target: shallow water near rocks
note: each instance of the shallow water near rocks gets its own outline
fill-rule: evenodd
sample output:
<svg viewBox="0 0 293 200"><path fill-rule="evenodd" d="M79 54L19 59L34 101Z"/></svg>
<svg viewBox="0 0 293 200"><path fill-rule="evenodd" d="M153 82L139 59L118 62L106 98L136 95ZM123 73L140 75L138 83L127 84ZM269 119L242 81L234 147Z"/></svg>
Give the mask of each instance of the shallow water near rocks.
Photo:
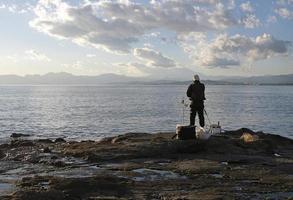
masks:
<svg viewBox="0 0 293 200"><path fill-rule="evenodd" d="M49 164L49 158L53 154L47 154L41 153L41 163L32 163L20 161L2 160L0 163L0 167L1 171L0 176L0 196L8 194L15 190L15 183L25 177L44 176L52 176L66 178L78 178L91 177L98 173L103 173L103 169L99 168L94 164L90 164L83 160L78 158L68 157L58 158L58 160L64 163L64 167L57 167ZM44 187L46 187L48 183L44 183Z"/></svg>
<svg viewBox="0 0 293 200"><path fill-rule="evenodd" d="M133 178L132 176L132 180L137 181L151 181L162 180L179 179L184 179L188 178L185 176L181 176L178 174L171 171L159 170L150 169L144 168L139 168L141 169L136 169L131 171L136 173L135 174Z"/></svg>
<svg viewBox="0 0 293 200"><path fill-rule="evenodd" d="M0 197L6 194L8 194L12 192L15 188L14 184L10 183L4 183L0 182Z"/></svg>
<svg viewBox="0 0 293 200"><path fill-rule="evenodd" d="M258 193L254 195L257 196L253 199L257 200L270 199L275 200L288 199L292 199L293 195L293 192L275 192L273 193L268 193L262 194L264 193Z"/></svg>

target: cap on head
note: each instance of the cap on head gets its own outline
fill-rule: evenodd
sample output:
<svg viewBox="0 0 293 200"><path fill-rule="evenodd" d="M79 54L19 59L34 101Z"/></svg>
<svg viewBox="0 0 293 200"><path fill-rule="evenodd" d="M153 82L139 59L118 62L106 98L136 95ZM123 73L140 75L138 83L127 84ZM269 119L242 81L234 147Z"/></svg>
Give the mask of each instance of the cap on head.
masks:
<svg viewBox="0 0 293 200"><path fill-rule="evenodd" d="M193 81L200 81L200 79L198 75L197 74L193 76Z"/></svg>

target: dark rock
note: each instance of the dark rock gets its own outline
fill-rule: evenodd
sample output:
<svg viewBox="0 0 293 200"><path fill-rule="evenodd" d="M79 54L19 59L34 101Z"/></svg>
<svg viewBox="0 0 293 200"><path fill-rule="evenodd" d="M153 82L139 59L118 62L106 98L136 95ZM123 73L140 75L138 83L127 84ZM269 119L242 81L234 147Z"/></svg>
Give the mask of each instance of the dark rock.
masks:
<svg viewBox="0 0 293 200"><path fill-rule="evenodd" d="M119 196L123 195L127 196L128 192L128 191L125 180L116 177L101 175L103 176L98 176L90 178L85 178L63 179L56 179L49 183L53 187L51 188L58 191L62 191L70 197L72 198L77 196L81 197L86 195L90 193L98 195L113 196ZM81 198L79 199L83 199L85 198Z"/></svg>
<svg viewBox="0 0 293 200"><path fill-rule="evenodd" d="M43 153L51 153L51 149L50 151L49 147L45 147L43 150Z"/></svg>
<svg viewBox="0 0 293 200"><path fill-rule="evenodd" d="M54 160L58 159L58 157L56 156L52 156L51 159Z"/></svg>
<svg viewBox="0 0 293 200"><path fill-rule="evenodd" d="M0 159L4 158L6 155L1 149L0 152Z"/></svg>
<svg viewBox="0 0 293 200"><path fill-rule="evenodd" d="M90 140L82 140L81 142L94 143L96 141Z"/></svg>
<svg viewBox="0 0 293 200"><path fill-rule="evenodd" d="M26 134L16 133L12 133L10 137L14 138L27 137L31 136L32 135Z"/></svg>
<svg viewBox="0 0 293 200"><path fill-rule="evenodd" d="M61 167L59 168L64 167L67 165L62 161L58 161L51 163L56 167Z"/></svg>
<svg viewBox="0 0 293 200"><path fill-rule="evenodd" d="M14 194L13 195L13 200L63 200L67 199L65 195L64 195L62 191L57 191L53 190L47 191L26 190L21 190L23 191L18 191Z"/></svg>
<svg viewBox="0 0 293 200"><path fill-rule="evenodd" d="M30 146L34 146L34 143L32 141L26 140L13 140L12 142L11 140L10 146L13 147L17 147Z"/></svg>
<svg viewBox="0 0 293 200"><path fill-rule="evenodd" d="M10 145L6 143L5 144L1 144L0 147L0 149L4 149L9 148Z"/></svg>
<svg viewBox="0 0 293 200"><path fill-rule="evenodd" d="M13 194L13 198L11 199L18 200L68 200L91 199L121 199L118 197L130 197L131 193L129 193L128 187L128 183L123 179L112 176L106 175L97 176L86 178L67 178L45 177L40 177L36 176L31 178L23 178L19 184L20 190ZM45 182L50 186L45 190L41 189L40 185ZM128 198L122 198L125 199L130 199Z"/></svg>
<svg viewBox="0 0 293 200"><path fill-rule="evenodd" d="M23 161L25 161L36 164L37 163L39 163L40 159L41 158L37 155L33 154L32 155L26 156Z"/></svg>
<svg viewBox="0 0 293 200"><path fill-rule="evenodd" d="M126 133L128 134L121 135L114 137L112 137L111 142L112 143L129 142L137 142L142 140L150 134L146 133Z"/></svg>
<svg viewBox="0 0 293 200"><path fill-rule="evenodd" d="M53 141L49 139L38 139L37 142L42 143L47 143L48 144L53 143Z"/></svg>
<svg viewBox="0 0 293 200"><path fill-rule="evenodd" d="M57 138L56 140L55 138L55 143L65 143L67 141L65 139L61 138Z"/></svg>
<svg viewBox="0 0 293 200"><path fill-rule="evenodd" d="M203 140L204 141L198 140L187 140L183 141L177 141L179 142L176 148L178 153L199 153L205 151L207 147L207 142Z"/></svg>

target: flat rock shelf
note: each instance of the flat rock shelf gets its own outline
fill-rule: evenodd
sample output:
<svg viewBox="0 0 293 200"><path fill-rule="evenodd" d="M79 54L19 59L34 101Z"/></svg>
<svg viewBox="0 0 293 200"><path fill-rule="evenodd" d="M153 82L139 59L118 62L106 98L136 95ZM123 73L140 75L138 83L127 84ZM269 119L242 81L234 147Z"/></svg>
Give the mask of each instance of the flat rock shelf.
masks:
<svg viewBox="0 0 293 200"><path fill-rule="evenodd" d="M32 140L26 137L11 138L10 142L0 145L0 199L29 200L66 200L82 199L86 200L107 199L218 199L289 199L293 197L293 140L277 135L268 134L261 132L254 132L245 128L234 131L228 131L220 135L210 137L208 140L175 140L171 139L174 133L159 133L155 134L141 133L130 133L114 137L106 138L100 141L83 141L79 142L60 140L53 141L48 139ZM245 140L250 134L254 140Z"/></svg>

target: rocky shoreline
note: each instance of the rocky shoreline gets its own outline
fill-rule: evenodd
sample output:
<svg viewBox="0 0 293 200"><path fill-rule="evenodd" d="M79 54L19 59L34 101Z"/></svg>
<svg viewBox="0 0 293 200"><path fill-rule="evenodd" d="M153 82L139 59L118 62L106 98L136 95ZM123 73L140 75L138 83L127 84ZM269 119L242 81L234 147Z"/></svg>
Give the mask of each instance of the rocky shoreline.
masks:
<svg viewBox="0 0 293 200"><path fill-rule="evenodd" d="M61 138L56 140L43 139L35 140L26 139L25 135L14 135L10 143L0 145L0 199L6 200L10 199L19 200L35 200L39 199L46 200L72 200L85 199L89 200L106 199L293 199L293 140L278 135L266 134L262 132L255 132L244 128L234 131L229 131L217 136L213 136L207 140L195 140L183 141L171 139L174 133L159 133L155 134L139 133L130 133L97 141L68 142Z"/></svg>

